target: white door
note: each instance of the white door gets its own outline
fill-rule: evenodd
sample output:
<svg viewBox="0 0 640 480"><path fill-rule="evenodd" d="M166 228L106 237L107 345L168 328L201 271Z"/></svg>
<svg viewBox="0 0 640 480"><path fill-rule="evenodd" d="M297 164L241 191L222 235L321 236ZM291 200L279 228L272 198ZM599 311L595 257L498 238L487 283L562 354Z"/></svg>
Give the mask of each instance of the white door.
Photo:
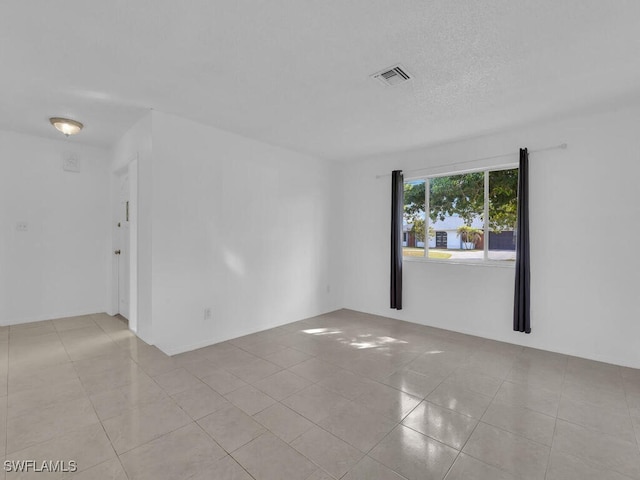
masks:
<svg viewBox="0 0 640 480"><path fill-rule="evenodd" d="M129 284L130 280L129 263L130 234L129 209L129 178L127 174L120 177L120 193L118 213L118 243L119 247L115 252L118 258L118 313L129 320Z"/></svg>

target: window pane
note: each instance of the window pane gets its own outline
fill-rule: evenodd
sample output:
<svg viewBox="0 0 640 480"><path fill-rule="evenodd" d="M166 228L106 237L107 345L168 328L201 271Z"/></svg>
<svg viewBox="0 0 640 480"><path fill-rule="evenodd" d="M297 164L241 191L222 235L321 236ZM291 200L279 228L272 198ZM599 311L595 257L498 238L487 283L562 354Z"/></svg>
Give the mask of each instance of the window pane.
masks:
<svg viewBox="0 0 640 480"><path fill-rule="evenodd" d="M484 223L484 172L474 172L465 174L430 178L429 183L429 258L469 261L482 261L484 257L484 237L483 233Z"/></svg>
<svg viewBox="0 0 640 480"><path fill-rule="evenodd" d="M416 181L407 181L404 185L404 207L403 230L403 256L424 257L425 251L425 180L418 180Z"/></svg>
<svg viewBox="0 0 640 480"><path fill-rule="evenodd" d="M506 170L489 172L489 235L488 258L494 260L515 261L515 239L517 219L517 194L518 168Z"/></svg>

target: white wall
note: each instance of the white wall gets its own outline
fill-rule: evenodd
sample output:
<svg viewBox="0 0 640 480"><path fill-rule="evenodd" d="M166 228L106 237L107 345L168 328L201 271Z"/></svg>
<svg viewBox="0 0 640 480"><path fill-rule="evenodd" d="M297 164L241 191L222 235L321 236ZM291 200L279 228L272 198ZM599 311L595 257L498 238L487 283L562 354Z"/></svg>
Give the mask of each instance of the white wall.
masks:
<svg viewBox="0 0 640 480"><path fill-rule="evenodd" d="M342 306L340 259L344 248L341 213L340 182L331 177L337 172L334 164L162 113L153 112L152 277L153 338L155 343L166 352L172 354L330 311ZM203 310L212 307L213 319L205 320ZM146 249L140 237L140 249Z"/></svg>
<svg viewBox="0 0 640 480"><path fill-rule="evenodd" d="M80 145L71 140L52 140L0 130L0 252L0 324L10 324L105 311L107 300L108 225L105 221L109 211L109 165L108 154L105 150ZM82 170L79 174L62 170L63 155L73 153L80 159ZM16 232L16 222L28 222L28 232Z"/></svg>
<svg viewBox="0 0 640 480"><path fill-rule="evenodd" d="M382 155L348 164L345 182L345 245L354 245L345 260L345 304L348 308L559 352L640 368L640 308L638 302L638 289L640 285L640 258L636 246L640 230L640 208L638 180L640 176L640 150L637 145L640 107L634 106L625 109L564 120L422 150ZM527 146L530 150L568 142L569 149L532 154L530 158L531 246L532 277L531 296L532 333L528 335L512 332L513 268L436 263L404 262L404 310L389 310L389 219L390 177L376 179L376 175L388 173L394 169L408 170L475 159L513 151L515 158L480 162L478 166L517 161L517 148ZM603 242L605 230L620 227L627 232L625 244Z"/></svg>

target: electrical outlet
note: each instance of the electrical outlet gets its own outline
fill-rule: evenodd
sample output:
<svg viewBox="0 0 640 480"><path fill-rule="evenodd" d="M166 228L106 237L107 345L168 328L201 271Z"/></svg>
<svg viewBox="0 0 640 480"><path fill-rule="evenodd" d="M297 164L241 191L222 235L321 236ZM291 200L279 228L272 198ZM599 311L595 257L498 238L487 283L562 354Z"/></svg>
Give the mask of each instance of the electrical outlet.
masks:
<svg viewBox="0 0 640 480"><path fill-rule="evenodd" d="M16 230L20 232L24 232L28 231L28 223L26 222L17 222L16 225Z"/></svg>
<svg viewBox="0 0 640 480"><path fill-rule="evenodd" d="M204 318L205 320L209 320L212 319L212 311L211 307L208 307L204 309Z"/></svg>

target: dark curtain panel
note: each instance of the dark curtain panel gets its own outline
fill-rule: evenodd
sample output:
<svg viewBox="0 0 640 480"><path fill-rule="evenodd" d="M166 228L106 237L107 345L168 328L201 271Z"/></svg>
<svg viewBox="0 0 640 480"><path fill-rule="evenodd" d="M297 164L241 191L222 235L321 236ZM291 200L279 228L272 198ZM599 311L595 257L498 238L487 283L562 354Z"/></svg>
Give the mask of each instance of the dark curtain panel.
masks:
<svg viewBox="0 0 640 480"><path fill-rule="evenodd" d="M390 308L402 310L402 265L403 259L402 242L402 238L404 203L404 184L402 171L398 170L392 172L392 188L391 211L391 264L390 287Z"/></svg>
<svg viewBox="0 0 640 480"><path fill-rule="evenodd" d="M528 152L526 148L520 150L518 185L518 199L517 216L515 286L514 309L514 331L531 333L530 320L530 260L529 256L530 246L529 240L528 169Z"/></svg>

